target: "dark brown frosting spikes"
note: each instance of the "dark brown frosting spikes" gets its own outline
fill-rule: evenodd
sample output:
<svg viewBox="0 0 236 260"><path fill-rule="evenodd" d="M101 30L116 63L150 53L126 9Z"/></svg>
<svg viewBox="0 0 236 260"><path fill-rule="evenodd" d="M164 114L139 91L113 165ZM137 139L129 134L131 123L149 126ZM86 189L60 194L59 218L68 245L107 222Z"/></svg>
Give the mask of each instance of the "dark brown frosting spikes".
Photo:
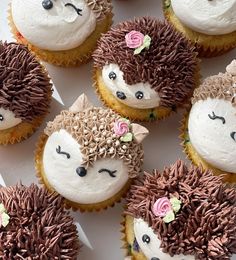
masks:
<svg viewBox="0 0 236 260"><path fill-rule="evenodd" d="M102 69L105 65L113 63L118 65L121 70L124 74L124 79L127 84L132 85L138 83L150 83L151 87L157 91L161 99L160 105L167 107L179 106L190 97L196 85L196 75L198 72L198 65L197 54L194 47L190 43L182 34L178 32L169 24L165 21L160 21L150 17L144 17L120 23L102 36L98 43L97 50L93 53L94 64L96 68ZM133 30L140 32L151 37L151 43L149 48L144 50L139 55L134 55L134 49L128 48L124 37Z"/></svg>
<svg viewBox="0 0 236 260"><path fill-rule="evenodd" d="M49 78L45 70L33 54L24 46L16 43L4 43L0 42L0 107L7 109L13 112L15 116L25 121L29 122L38 117L44 116L49 111L50 102L52 91L52 86Z"/></svg>
<svg viewBox="0 0 236 260"><path fill-rule="evenodd" d="M149 224L161 241L161 247L163 251L168 253L172 256L177 254L194 255L196 260L229 260L232 254L236 254L236 190L223 184L220 176L215 176L209 171L205 171L200 168L192 166L189 169L182 161L178 161L173 165L166 168L162 174L156 170L151 174L145 173L144 179L139 181L136 185L131 186L130 192L127 198L127 208L126 213L136 218L141 218ZM160 197L166 197L168 198L175 197L182 201L181 207L174 220L168 224L164 222L162 218L155 216L152 210L154 204Z"/></svg>
<svg viewBox="0 0 236 260"><path fill-rule="evenodd" d="M63 203L62 198L58 195L51 193L46 188L40 188L33 184L27 187L20 184L15 186L4 188L0 188L0 203L4 205L6 212L10 217L9 223L6 227L0 226L0 259L6 260L37 259L46 260L67 259L76 260L79 249L78 239L76 227L73 223L73 220L68 211L64 210L62 203Z"/></svg>

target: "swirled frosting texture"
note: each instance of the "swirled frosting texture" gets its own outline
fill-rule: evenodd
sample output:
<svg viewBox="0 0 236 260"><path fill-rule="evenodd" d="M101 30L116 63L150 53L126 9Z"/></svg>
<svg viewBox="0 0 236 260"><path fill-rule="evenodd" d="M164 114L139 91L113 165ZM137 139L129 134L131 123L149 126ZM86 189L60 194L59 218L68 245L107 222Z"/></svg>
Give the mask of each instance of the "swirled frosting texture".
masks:
<svg viewBox="0 0 236 260"><path fill-rule="evenodd" d="M198 32L209 35L221 35L229 33L236 31L236 0L216 0L212 1L200 0L171 0L172 7L175 14L180 20L184 24L188 27Z"/></svg>
<svg viewBox="0 0 236 260"><path fill-rule="evenodd" d="M0 107L4 109L12 111L17 118L19 118L23 121L30 122L36 118L44 115L48 112L50 104L50 100L52 92L52 86L49 78L45 70L37 60L34 55L29 52L27 48L22 45L14 43L4 43L0 42Z"/></svg>
<svg viewBox="0 0 236 260"><path fill-rule="evenodd" d="M182 161L178 161L170 167L166 167L162 173L156 170L151 174L145 173L144 179L136 184L131 186L130 192L127 198L127 208L126 213L136 218L140 218L147 222L161 241L161 247L164 253L168 253L172 256L177 254L194 255L196 259L203 260L210 259L214 260L219 259L229 259L232 254L236 253L236 239L235 235L236 231L236 193L235 189L226 187L221 181L221 177L215 176L209 171L204 171L200 168L192 166L189 169ZM155 201L162 197L177 197L182 202L180 211L176 215L176 219L167 225L161 218L155 216L152 211Z"/></svg>
<svg viewBox="0 0 236 260"><path fill-rule="evenodd" d="M44 188L40 188L33 184L27 187L20 184L15 186L4 188L0 188L0 200L6 209L7 214L10 216L9 224L5 228L1 227L0 232L0 259L37 259L40 255L40 259L77 259L79 247L76 227L73 223L73 219L69 214L62 206L62 198L58 195L51 193Z"/></svg>
<svg viewBox="0 0 236 260"><path fill-rule="evenodd" d="M31 44L41 49L53 51L60 51L73 49L79 46L92 34L96 27L97 22L103 20L111 10L111 2L107 0L79 0L57 1L46 1L48 4L48 8L44 7L45 3L41 0L37 1L31 0L27 0L23 1L13 0L11 4L11 11L14 24L21 35Z"/></svg>
<svg viewBox="0 0 236 260"><path fill-rule="evenodd" d="M115 134L113 128L115 122L122 118L110 109L106 109L93 107L92 108L76 113L64 110L51 122L49 122L45 130L46 135L50 136L55 132L59 131L62 129L66 130L79 144L83 159L82 165L87 168L95 163L95 161L104 158L117 158L123 160L128 169L128 174L130 178L133 178L140 174L143 161L143 152L142 145L137 143L135 140L129 142L125 142L120 141L120 137Z"/></svg>
<svg viewBox="0 0 236 260"><path fill-rule="evenodd" d="M154 90L157 91L160 97L160 105L167 107L171 107L181 105L191 95L196 83L195 77L198 65L194 48L188 41L167 22L162 22L150 17L144 17L137 19L123 22L114 27L108 32L104 34L98 43L98 47L93 55L95 67L102 70L105 65L112 64L117 64L123 73L123 78L128 85L133 85L139 83L149 83ZM151 37L151 44L149 48L144 50L138 55L134 55L134 50L127 47L125 36L132 30L138 31Z"/></svg>

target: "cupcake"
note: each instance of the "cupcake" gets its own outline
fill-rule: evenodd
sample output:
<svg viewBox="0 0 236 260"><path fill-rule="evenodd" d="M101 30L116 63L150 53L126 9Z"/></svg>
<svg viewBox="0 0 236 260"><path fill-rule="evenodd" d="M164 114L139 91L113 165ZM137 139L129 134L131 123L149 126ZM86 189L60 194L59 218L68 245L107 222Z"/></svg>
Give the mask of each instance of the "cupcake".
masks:
<svg viewBox="0 0 236 260"><path fill-rule="evenodd" d="M196 1L188 0L163 0L163 4L164 14L168 21L173 24L173 26L195 45L201 57L213 57L224 53L236 47L236 9L235 0L194 0Z"/></svg>
<svg viewBox="0 0 236 260"><path fill-rule="evenodd" d="M127 200L127 207L125 213L125 221L123 224L125 247L132 260L192 260L196 259L200 260L204 260L208 259L215 260L231 259L231 255L236 254L236 190L232 188L227 188L221 181L221 177L215 176L209 171L205 171L200 168L192 166L188 168L182 161L178 161L169 167L166 167L162 173L156 170L151 174L145 173L144 179L140 180L136 185L132 185Z"/></svg>
<svg viewBox="0 0 236 260"><path fill-rule="evenodd" d="M194 94L192 100L192 108L184 120L182 128L182 137L184 149L190 159L197 165L201 165L205 169L211 169L216 174L224 174L224 181L236 183L236 129L236 60L233 60L231 64L226 67L226 72L206 78L200 87L194 91Z"/></svg>
<svg viewBox="0 0 236 260"><path fill-rule="evenodd" d="M147 129L137 124L131 124L130 121L119 116L109 109L94 107L88 100L83 93L69 109L63 111L51 122L49 122L37 145L36 156L36 167L38 175L42 183L50 190L55 191L62 195L66 200L67 207L72 207L74 210L89 211L104 209L119 201L129 188L132 181L141 171L143 160L143 151L141 143L148 133Z"/></svg>
<svg viewBox="0 0 236 260"><path fill-rule="evenodd" d="M96 46L96 43L102 33L106 32L109 28L112 22L112 8L110 0L68 0L64 1L44 0L37 1L33 0L28 0L24 1L18 0L12 0L11 5L9 19L10 26L17 41L26 45L40 57L44 61L60 66L77 66L88 61Z"/></svg>
<svg viewBox="0 0 236 260"><path fill-rule="evenodd" d="M170 24L148 17L141 18L121 23L102 36L98 43L98 47L93 55L95 72L94 80L97 92L104 103L111 108L123 116L136 120L145 121L160 119L166 117L172 111L186 103L191 95L193 90L198 84L199 77L198 72L198 62L194 49L184 37L180 33L176 32Z"/></svg>
<svg viewBox="0 0 236 260"><path fill-rule="evenodd" d="M62 206L62 198L58 195L50 193L44 188L40 188L33 184L28 187L21 184L20 184L6 188L0 188L0 258L5 260L34 259L67 259L76 260L79 250L79 245L76 227L73 223L73 219L69 214Z"/></svg>
<svg viewBox="0 0 236 260"><path fill-rule="evenodd" d="M46 70L38 61L33 54L30 53L27 48L22 45L15 43L4 43L0 42L0 144L13 144L27 138L39 127L49 110L52 92L52 86Z"/></svg>

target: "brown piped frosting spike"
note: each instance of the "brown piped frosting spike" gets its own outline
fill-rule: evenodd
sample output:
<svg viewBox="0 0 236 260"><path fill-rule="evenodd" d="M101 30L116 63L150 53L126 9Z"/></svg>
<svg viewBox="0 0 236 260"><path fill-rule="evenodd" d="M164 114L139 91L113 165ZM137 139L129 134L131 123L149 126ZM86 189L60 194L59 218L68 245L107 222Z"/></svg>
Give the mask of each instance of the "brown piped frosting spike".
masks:
<svg viewBox="0 0 236 260"><path fill-rule="evenodd" d="M128 167L128 173L130 178L136 178L140 173L144 155L142 147L135 138L130 142L122 143L119 138L114 133L114 123L122 119L119 115L115 113L110 109L106 109L98 107L91 107L79 112L64 110L52 121L48 123L44 131L45 134L49 136L55 132L63 129L70 133L81 146L81 150L83 155L83 166L87 168L93 164L97 160L103 158L121 158ZM145 137L148 133L144 133Z"/></svg>
<svg viewBox="0 0 236 260"><path fill-rule="evenodd" d="M8 109L14 113L16 117L20 118L23 121L30 122L34 120L35 118L43 116L48 112L50 104L50 100L52 92L52 86L49 78L45 70L33 54L24 46L16 43L4 43L0 42L0 108Z"/></svg>
<svg viewBox="0 0 236 260"><path fill-rule="evenodd" d="M200 87L195 90L193 96L192 100L192 104L194 104L198 101L201 100L205 100L208 98L215 98L224 99L231 102L235 107L236 103L236 60L233 60L226 68L226 72L224 73L219 73L218 75L214 75L206 78L200 86Z"/></svg>
<svg viewBox="0 0 236 260"><path fill-rule="evenodd" d="M110 13L112 10L112 4L110 0L85 0L87 4L92 10L95 14L98 21L100 21L104 19L106 15Z"/></svg>
<svg viewBox="0 0 236 260"><path fill-rule="evenodd" d="M0 259L6 260L23 259L70 259L76 260L77 258L79 247L76 227L73 223L73 219L69 214L62 206L62 198L58 195L51 193L44 188L40 188L33 184L28 187L19 184L15 186L4 188L0 188L0 203L4 205L6 212L10 217L8 225L6 227L0 226Z"/></svg>
<svg viewBox="0 0 236 260"><path fill-rule="evenodd" d="M124 74L123 76L126 83L130 85L138 83L150 83L152 88L156 90L159 94L161 99L160 106L169 107L181 105L187 98L191 96L193 89L196 84L196 72L198 65L197 54L193 46L184 38L182 34L178 32L169 24L165 21L160 21L150 17L143 17L121 23L114 27L108 32L102 36L98 43L98 47L93 55L95 67L101 69L108 64L116 63ZM125 36L133 30L139 32L144 35L148 35L151 39L151 43L148 49L143 50L140 54L134 56L134 50L126 46Z"/></svg>
<svg viewBox="0 0 236 260"><path fill-rule="evenodd" d="M209 171L204 171L200 168L193 166L189 168L182 161L178 161L170 167L165 168L162 173L154 170L153 174L145 173L144 179L140 180L137 184L132 186L129 194L127 198L127 207L126 214L133 216L135 218L141 218L148 223L161 241L161 247L163 251L168 253L172 256L176 254L194 255L197 260L218 259L230 259L231 255L236 253L236 190L228 187L221 182L221 177L215 176ZM155 216L152 210L155 201L162 197L176 197L182 202L181 207L174 220L170 223L165 223L162 218Z"/></svg>

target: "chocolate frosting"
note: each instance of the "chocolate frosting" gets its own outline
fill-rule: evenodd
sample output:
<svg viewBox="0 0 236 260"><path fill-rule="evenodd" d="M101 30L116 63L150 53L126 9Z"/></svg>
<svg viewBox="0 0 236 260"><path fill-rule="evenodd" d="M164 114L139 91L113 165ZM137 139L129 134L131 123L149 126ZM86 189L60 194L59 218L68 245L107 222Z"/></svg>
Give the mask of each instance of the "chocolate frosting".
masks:
<svg viewBox="0 0 236 260"><path fill-rule="evenodd" d="M107 15L111 13L112 9L112 4L110 0L85 0L85 1L87 4L92 10L94 12L97 19L99 21L103 20L106 16Z"/></svg>
<svg viewBox="0 0 236 260"><path fill-rule="evenodd" d="M5 228L0 226L0 259L6 260L13 259L40 259L44 260L53 259L72 259L76 260L79 248L77 232L76 227L73 223L73 219L69 214L62 206L62 198L58 195L51 193L44 188L40 188L33 184L27 187L20 184L15 186L4 188L0 188L0 202L4 205L6 212L10 217L9 223Z"/></svg>
<svg viewBox="0 0 236 260"><path fill-rule="evenodd" d="M124 74L124 79L127 84L145 83L147 82L159 93L161 100L160 105L167 107L172 107L177 105L181 105L186 98L190 97L196 84L196 75L198 68L197 54L194 48L187 39L184 38L182 34L178 32L169 24L165 21L159 21L153 18L147 17L137 19L123 22L114 27L108 32L102 36L98 43L98 47L93 55L95 67L101 69L106 65L112 63L118 64L121 70ZM144 50L138 55L134 55L134 50L127 47L125 40L125 35L133 30L138 31L145 35L151 36L151 44L149 48Z"/></svg>
<svg viewBox="0 0 236 260"><path fill-rule="evenodd" d="M51 122L49 122L44 132L49 136L55 132L64 129L75 138L80 145L83 156L83 161L82 165L86 168L93 165L93 163L101 158L117 158L123 160L128 168L128 173L130 178L134 178L141 173L141 169L143 162L143 152L142 145L138 143L134 140L130 142L121 142L118 136L115 135L113 129L114 123L122 118L110 109L107 109L95 107L90 108L80 112L75 112L64 110Z"/></svg>
<svg viewBox="0 0 236 260"><path fill-rule="evenodd" d="M229 101L235 106L236 104L236 72L236 60L233 60L230 65L227 66L226 71L225 73L220 73L217 75L211 76L205 79L198 89L197 88L194 92L192 100L192 104L196 104L195 103L200 100L205 100L208 98L214 98L223 99Z"/></svg>
<svg viewBox="0 0 236 260"><path fill-rule="evenodd" d="M0 106L13 112L15 116L25 121L29 122L38 117L45 115L49 109L50 102L52 91L52 86L49 78L45 70L32 53L29 52L27 48L22 45L15 43L4 43L0 42Z"/></svg>
<svg viewBox="0 0 236 260"><path fill-rule="evenodd" d="M139 181L136 185L132 185L127 200L127 208L126 213L136 218L141 218L150 225L161 241L161 247L164 252L168 253L172 256L176 254L195 255L195 259L204 260L210 259L213 260L219 259L224 260L230 259L231 255L236 253L236 189L228 187L221 182L222 177L215 176L209 171L205 171L200 168L193 166L189 168L181 161L177 161L175 164L164 169L162 173L155 170L152 174L146 173L143 179ZM177 197L182 202L180 211L176 215L175 220L168 224L164 222L162 218L155 216L152 211L155 201L162 197Z"/></svg>

